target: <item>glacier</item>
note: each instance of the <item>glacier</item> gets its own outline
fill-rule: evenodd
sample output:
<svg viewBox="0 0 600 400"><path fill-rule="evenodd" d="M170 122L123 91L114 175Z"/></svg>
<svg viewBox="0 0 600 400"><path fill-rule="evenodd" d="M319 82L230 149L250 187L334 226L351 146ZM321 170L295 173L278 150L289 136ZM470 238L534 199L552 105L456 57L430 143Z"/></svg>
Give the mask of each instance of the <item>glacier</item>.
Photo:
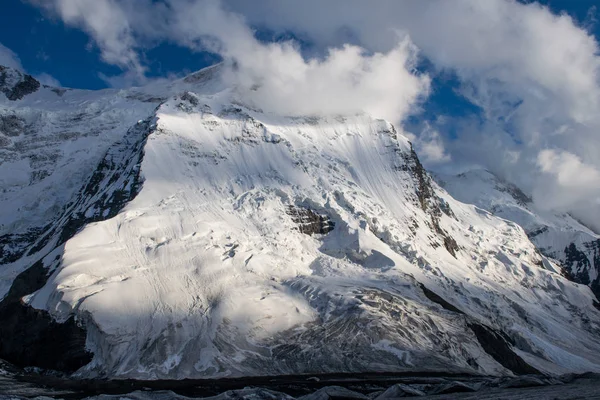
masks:
<svg viewBox="0 0 600 400"><path fill-rule="evenodd" d="M285 116L254 108L237 89L223 84L218 65L175 81L124 90L82 91L41 86L17 99L0 98L1 133L0 330L0 357L18 365L68 370L78 377L173 379L339 372L396 371L451 371L483 375L548 374L600 371L600 310L591 288L567 279L552 256L539 251L520 225L453 197L425 171L406 136L390 123L367 115ZM33 337L51 338L61 352L53 353L23 337L34 330ZM6 69L11 76L0 82L10 94L27 76Z"/></svg>

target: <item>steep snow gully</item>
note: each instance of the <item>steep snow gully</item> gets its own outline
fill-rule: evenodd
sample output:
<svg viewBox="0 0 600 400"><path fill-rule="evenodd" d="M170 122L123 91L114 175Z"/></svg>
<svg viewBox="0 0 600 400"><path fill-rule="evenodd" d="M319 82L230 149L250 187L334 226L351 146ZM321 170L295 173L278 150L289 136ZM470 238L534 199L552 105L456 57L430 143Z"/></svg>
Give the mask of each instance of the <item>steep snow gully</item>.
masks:
<svg viewBox="0 0 600 400"><path fill-rule="evenodd" d="M537 249L520 225L454 199L425 172L409 141L388 122L363 115L288 117L255 109L221 82L219 65L174 82L129 90L79 91L33 85L30 77L9 69L1 69L0 90L0 187L0 357L14 364L68 372L77 377L167 379L377 371L451 371L478 375L557 374L600 370L600 312L590 287L570 281L560 273L563 260L537 243Z"/></svg>

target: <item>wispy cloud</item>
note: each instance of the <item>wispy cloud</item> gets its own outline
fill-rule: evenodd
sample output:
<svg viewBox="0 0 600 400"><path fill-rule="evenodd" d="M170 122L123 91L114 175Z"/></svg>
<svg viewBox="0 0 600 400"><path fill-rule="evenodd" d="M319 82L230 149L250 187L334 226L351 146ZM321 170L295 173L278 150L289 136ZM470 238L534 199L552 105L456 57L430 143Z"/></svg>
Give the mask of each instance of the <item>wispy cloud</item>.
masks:
<svg viewBox="0 0 600 400"><path fill-rule="evenodd" d="M60 87L63 85L57 79L50 75L46 73L42 73L34 76L41 84L54 87Z"/></svg>
<svg viewBox="0 0 600 400"><path fill-rule="evenodd" d="M0 43L0 65L16 69L23 72L26 72L24 68L18 55L11 50ZM47 73L41 73L34 76L37 80L43 84L56 87L60 87L61 85L59 81Z"/></svg>
<svg viewBox="0 0 600 400"><path fill-rule="evenodd" d="M0 65L21 70L23 69L20 59L14 52L0 43Z"/></svg>

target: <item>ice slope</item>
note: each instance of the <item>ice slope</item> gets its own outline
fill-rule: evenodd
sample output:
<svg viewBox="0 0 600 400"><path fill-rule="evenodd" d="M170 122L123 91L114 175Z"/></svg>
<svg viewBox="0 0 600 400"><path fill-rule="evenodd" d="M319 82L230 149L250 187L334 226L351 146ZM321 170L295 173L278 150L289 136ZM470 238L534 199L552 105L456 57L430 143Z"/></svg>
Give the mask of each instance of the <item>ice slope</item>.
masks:
<svg viewBox="0 0 600 400"><path fill-rule="evenodd" d="M47 233L55 227L57 218L64 214L75 200L78 192L97 167L109 149L122 139L130 127L151 115L156 107L169 96L191 86L197 90L204 90L205 86L218 85L218 79L207 80L217 67L175 82L160 82L149 87L119 90L85 91L42 86L31 77L12 69L0 67L0 211L0 270L0 299L4 297L17 274L39 258L39 250L45 248L46 253L57 244L51 243ZM23 256L31 256L24 263Z"/></svg>
<svg viewBox="0 0 600 400"><path fill-rule="evenodd" d="M600 236L585 226L568 214L562 214L539 209L528 196L515 186L499 178L487 170L473 170L454 176L438 175L437 180L454 198L467 203L474 204L500 217L517 223L523 227L530 239L540 250L543 254L558 261L569 278L579 283L589 285L598 298L600 295Z"/></svg>
<svg viewBox="0 0 600 400"><path fill-rule="evenodd" d="M209 377L347 371L448 370L501 375L539 371L550 373L600 371L599 316L591 291L556 274L552 262L541 256L518 225L453 199L427 176L407 139L386 122L365 115L295 118L278 116L243 105L234 89L195 93L187 91L169 98L148 119L149 136L139 136L144 149L139 173L144 185L118 214L96 219L42 261L53 272L45 284L23 300L32 307L49 312L59 323L73 317L87 330L86 348L94 353L92 361L77 372L80 376L155 378ZM99 215L95 207L82 200L79 213ZM98 196L91 191L79 194L84 199Z"/></svg>

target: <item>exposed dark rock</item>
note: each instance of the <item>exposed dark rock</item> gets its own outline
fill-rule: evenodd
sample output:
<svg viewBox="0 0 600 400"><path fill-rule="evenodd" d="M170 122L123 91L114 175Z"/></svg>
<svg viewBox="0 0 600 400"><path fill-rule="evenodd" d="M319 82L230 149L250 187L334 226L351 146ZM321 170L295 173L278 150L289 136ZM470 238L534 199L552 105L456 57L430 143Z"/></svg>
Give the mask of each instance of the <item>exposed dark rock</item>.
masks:
<svg viewBox="0 0 600 400"><path fill-rule="evenodd" d="M443 213L451 217L455 217L448 203L436 195L433 187L431 178L422 165L411 144L411 150L409 154L403 154L404 164L400 169L411 173L417 182L417 196L419 204L423 211L429 214L431 218L431 226L441 239L443 244L446 249L452 256L456 257L456 253L460 248L456 242L440 225L440 219Z"/></svg>
<svg viewBox="0 0 600 400"><path fill-rule="evenodd" d="M31 228L27 230L27 232L20 234L8 234L0 236L0 265L14 262L23 256L38 239L41 235L49 229L49 226L41 228Z"/></svg>
<svg viewBox="0 0 600 400"><path fill-rule="evenodd" d="M30 268L17 276L8 294L0 304L0 353L3 358L20 367L32 366L68 372L73 372L91 361L93 355L85 350L86 332L71 317L64 323L56 323L47 312L35 309L20 302L22 297L39 289L44 285L47 279L47 270L40 260Z"/></svg>
<svg viewBox="0 0 600 400"><path fill-rule="evenodd" d="M53 87L49 89L60 97L62 97L67 91L67 89L59 88L58 88Z"/></svg>
<svg viewBox="0 0 600 400"><path fill-rule="evenodd" d="M533 201L531 197L527 196L522 190L515 185L500 178L494 175L497 183L496 186L496 190L510 194L520 206L525 207Z"/></svg>
<svg viewBox="0 0 600 400"><path fill-rule="evenodd" d="M485 326L475 322L470 322L469 327L475 334L479 342L483 349L499 363L516 374L524 375L525 374L539 374L539 371L527 363L518 355L513 351L509 342L510 339L503 334L495 331Z"/></svg>
<svg viewBox="0 0 600 400"><path fill-rule="evenodd" d="M20 367L31 366L68 372L72 372L91 362L92 356L85 348L86 336L85 326L71 318L63 323L57 323L47 311L33 309L21 301L23 297L42 288L48 279L48 266L43 263L44 253L37 262L19 275L14 281L7 295L0 303L0 357ZM35 232L36 247L40 250L50 241L54 241L54 248L60 246L72 237L86 224L110 218L116 215L124 205L135 197L141 188L140 166L143 156L143 148L148 135L153 126L153 120L149 119L129 130L123 141L111 148L74 201L52 227L38 241L39 232ZM60 262L60 255L52 262L55 268Z"/></svg>
<svg viewBox="0 0 600 400"><path fill-rule="evenodd" d="M591 267L591 263L585 253L577 248L576 244L572 243L564 249L565 256L565 265L570 275L572 281L586 285L590 284L589 272Z"/></svg>
<svg viewBox="0 0 600 400"><path fill-rule="evenodd" d="M34 398L89 399L118 400L126 397L139 400L173 399L177 400L206 399L313 399L312 395L318 395L317 399L338 398L388 400L402 398L428 398L453 399L457 398L498 400L503 399L596 399L600 385L600 379L597 374L565 375L552 378L541 376L498 377L415 371L404 373L363 373L263 376L235 378L133 381L133 380L73 379L60 376L23 371L0 360L0 393L9 399Z"/></svg>
<svg viewBox="0 0 600 400"><path fill-rule="evenodd" d="M117 215L124 205L135 197L141 189L142 181L140 174L140 167L143 156L143 149L150 127L150 121L145 121L130 130L124 141L116 144L114 149L110 150L94 172L86 185L82 190L77 202L70 208L78 210L69 214L60 234L59 243L64 243L88 223L109 219ZM124 174L128 174L126 178L120 181ZM90 198L95 200L90 205ZM130 154L124 158L123 154Z"/></svg>
<svg viewBox="0 0 600 400"><path fill-rule="evenodd" d="M312 210L296 206L289 205L287 211L286 209L287 214L291 216L293 221L297 224L300 232L308 235L321 234L326 234L333 230L335 226L334 222L329 217L325 215L318 214Z"/></svg>
<svg viewBox="0 0 600 400"><path fill-rule="evenodd" d="M26 74L23 74L15 70L0 66L0 91L5 94L8 99L12 101L20 100L27 95L36 92L41 86L39 82L31 76ZM16 83L9 82L10 78L9 73L14 78L16 78Z"/></svg>
<svg viewBox="0 0 600 400"><path fill-rule="evenodd" d="M427 298L431 301L438 304L448 311L456 312L461 314L465 313L444 299L426 287L422 283L418 283L419 286L424 293Z"/></svg>
<svg viewBox="0 0 600 400"><path fill-rule="evenodd" d="M595 279L590 286L591 289L596 298L600 300L600 277L599 277Z"/></svg>
<svg viewBox="0 0 600 400"><path fill-rule="evenodd" d="M474 333L483 349L499 363L516 374L535 374L540 372L528 364L511 349L511 339L501 332L499 333L477 322L472 321L467 324ZM462 311L420 283L418 283L419 286L429 300L440 305L446 310L459 313L465 315ZM466 391L474 391L470 389Z"/></svg>
<svg viewBox="0 0 600 400"><path fill-rule="evenodd" d="M548 231L549 228L546 225L535 230L528 232L527 233L528 236L530 240L541 234L542 234Z"/></svg>

